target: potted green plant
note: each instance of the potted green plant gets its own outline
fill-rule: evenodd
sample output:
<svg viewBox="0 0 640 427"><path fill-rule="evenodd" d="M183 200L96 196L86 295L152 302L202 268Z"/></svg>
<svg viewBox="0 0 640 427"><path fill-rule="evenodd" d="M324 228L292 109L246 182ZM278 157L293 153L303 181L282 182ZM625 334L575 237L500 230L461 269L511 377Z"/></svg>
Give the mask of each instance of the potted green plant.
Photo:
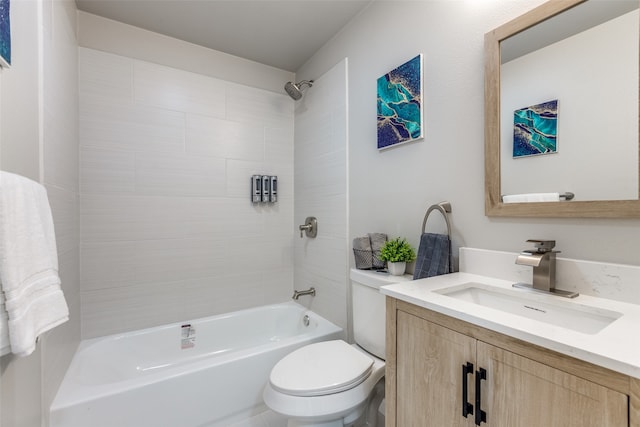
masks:
<svg viewBox="0 0 640 427"><path fill-rule="evenodd" d="M389 272L392 275L403 275L406 268L406 263L415 260L416 256L416 253L413 247L403 238L399 237L388 241L381 247L380 254L378 258L383 261L386 261Z"/></svg>

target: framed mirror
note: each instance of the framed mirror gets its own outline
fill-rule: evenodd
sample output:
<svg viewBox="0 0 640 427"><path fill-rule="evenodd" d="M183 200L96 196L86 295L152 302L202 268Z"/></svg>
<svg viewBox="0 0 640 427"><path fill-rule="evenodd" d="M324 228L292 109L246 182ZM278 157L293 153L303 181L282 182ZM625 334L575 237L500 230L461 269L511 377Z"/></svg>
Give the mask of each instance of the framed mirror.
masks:
<svg viewBox="0 0 640 427"><path fill-rule="evenodd" d="M640 218L639 68L640 60L639 0L552 0L485 34L485 215L490 216L523 217L571 217ZM562 194L575 193L573 201L563 198L550 202L533 201L509 203L502 201L505 195ZM524 197L532 201L537 197Z"/></svg>

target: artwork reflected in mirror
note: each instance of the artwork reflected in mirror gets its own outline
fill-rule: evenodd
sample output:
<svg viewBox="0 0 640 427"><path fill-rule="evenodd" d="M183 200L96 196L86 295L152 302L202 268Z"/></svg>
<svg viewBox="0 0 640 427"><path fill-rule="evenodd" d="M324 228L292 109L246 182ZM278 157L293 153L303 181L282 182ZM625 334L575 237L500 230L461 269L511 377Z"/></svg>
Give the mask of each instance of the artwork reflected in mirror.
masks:
<svg viewBox="0 0 640 427"><path fill-rule="evenodd" d="M513 156L515 158L527 156L532 156L544 154L552 154L557 152L557 128L558 100L554 100L519 109L514 112Z"/></svg>

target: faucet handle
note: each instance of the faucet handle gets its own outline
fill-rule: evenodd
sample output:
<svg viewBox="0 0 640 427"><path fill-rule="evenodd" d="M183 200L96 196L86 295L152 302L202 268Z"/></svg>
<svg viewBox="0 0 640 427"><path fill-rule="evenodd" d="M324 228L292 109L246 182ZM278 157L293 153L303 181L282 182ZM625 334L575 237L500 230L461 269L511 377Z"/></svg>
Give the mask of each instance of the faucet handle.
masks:
<svg viewBox="0 0 640 427"><path fill-rule="evenodd" d="M556 243L555 240L546 240L530 239L526 241L534 244L538 253L543 253L550 252L554 248Z"/></svg>
<svg viewBox="0 0 640 427"><path fill-rule="evenodd" d="M305 235L310 238L316 238L318 229L317 219L314 217L307 217L305 220L305 224L299 225L300 237L303 238L303 232L307 234Z"/></svg>

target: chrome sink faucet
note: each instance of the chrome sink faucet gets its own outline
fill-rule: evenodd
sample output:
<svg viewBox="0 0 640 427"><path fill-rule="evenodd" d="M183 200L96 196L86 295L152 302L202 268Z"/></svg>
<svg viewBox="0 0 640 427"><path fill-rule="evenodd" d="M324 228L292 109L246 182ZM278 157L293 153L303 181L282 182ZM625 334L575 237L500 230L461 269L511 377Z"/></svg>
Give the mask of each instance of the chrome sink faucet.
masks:
<svg viewBox="0 0 640 427"><path fill-rule="evenodd" d="M556 255L559 251L553 251L555 244L555 240L535 240L531 239L526 241L535 244L536 249L532 250L524 250L516 259L516 264L521 265L533 266L533 288L547 292L555 288L555 277Z"/></svg>
<svg viewBox="0 0 640 427"><path fill-rule="evenodd" d="M574 298L580 294L556 289L556 254L561 251L554 251L555 244L555 240L543 240L531 239L526 242L534 243L535 249L524 250L521 254L517 256L515 263L519 265L533 266L533 277L532 284L517 283L513 285L514 287L531 289L539 292L548 293L570 298Z"/></svg>

